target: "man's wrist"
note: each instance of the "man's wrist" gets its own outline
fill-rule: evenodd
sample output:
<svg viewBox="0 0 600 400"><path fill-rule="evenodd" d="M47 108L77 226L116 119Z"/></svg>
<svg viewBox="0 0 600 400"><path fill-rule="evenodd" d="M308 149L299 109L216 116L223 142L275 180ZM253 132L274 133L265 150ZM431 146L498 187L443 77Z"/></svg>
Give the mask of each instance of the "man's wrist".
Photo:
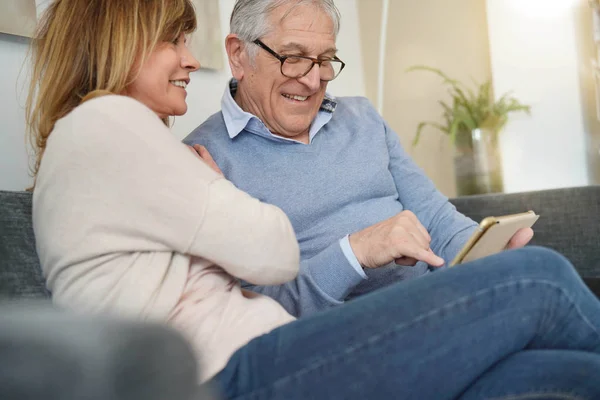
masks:
<svg viewBox="0 0 600 400"><path fill-rule="evenodd" d="M361 264L356 256L350 243L349 235L347 235L339 241L343 253L349 263L357 272L363 279L368 279L363 269Z"/></svg>

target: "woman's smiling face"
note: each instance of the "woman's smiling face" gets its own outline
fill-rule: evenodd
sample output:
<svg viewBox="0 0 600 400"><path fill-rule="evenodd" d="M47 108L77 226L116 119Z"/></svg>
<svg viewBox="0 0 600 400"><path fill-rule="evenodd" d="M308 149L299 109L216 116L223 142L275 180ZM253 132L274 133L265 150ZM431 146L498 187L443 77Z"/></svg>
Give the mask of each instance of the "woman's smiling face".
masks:
<svg viewBox="0 0 600 400"><path fill-rule="evenodd" d="M156 48L141 67L135 81L128 86L124 94L141 102L150 108L161 118L182 115L187 111L186 99L187 95L186 88L190 81L190 73L200 68L200 64L192 55L187 47L185 35L181 33L174 42L163 42L158 44Z"/></svg>

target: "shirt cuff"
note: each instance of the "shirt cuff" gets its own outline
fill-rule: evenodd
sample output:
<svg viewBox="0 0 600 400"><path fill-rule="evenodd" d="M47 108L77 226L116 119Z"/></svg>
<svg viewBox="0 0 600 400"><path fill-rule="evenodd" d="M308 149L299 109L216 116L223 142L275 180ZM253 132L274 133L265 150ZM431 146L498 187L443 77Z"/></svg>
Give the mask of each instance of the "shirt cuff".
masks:
<svg viewBox="0 0 600 400"><path fill-rule="evenodd" d="M344 255L350 264L357 272L363 279L368 279L368 278L361 266L354 253L349 242L349 235L346 235L344 238L340 239L340 246Z"/></svg>

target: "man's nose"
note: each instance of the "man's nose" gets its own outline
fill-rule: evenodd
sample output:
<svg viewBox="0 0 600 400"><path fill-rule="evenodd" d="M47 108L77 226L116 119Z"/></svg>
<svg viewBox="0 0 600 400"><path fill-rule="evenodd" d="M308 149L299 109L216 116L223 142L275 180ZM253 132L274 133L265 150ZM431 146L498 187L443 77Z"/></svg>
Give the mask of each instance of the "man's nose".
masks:
<svg viewBox="0 0 600 400"><path fill-rule="evenodd" d="M304 76L298 79L300 82L310 88L311 90L315 91L319 89L321 83L320 74L320 66L317 64L313 64L313 66L309 72Z"/></svg>

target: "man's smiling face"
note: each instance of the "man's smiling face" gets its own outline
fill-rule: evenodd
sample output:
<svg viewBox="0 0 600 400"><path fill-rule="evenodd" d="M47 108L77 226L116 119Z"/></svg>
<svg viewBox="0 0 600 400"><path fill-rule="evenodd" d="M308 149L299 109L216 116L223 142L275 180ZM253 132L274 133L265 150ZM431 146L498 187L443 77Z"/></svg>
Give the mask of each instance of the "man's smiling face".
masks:
<svg viewBox="0 0 600 400"><path fill-rule="evenodd" d="M271 132L280 136L308 142L308 133L312 122L316 116L323 100L328 82L321 81L318 66L314 66L306 76L294 79L282 75L280 61L267 52L261 49L257 54L254 65L248 62L243 67L244 72L239 84L236 100L242 109L259 117ZM289 5L280 6L271 13L269 21L274 29L260 39L278 54L291 56L305 56L322 59L332 59L336 51L334 25L330 17L318 7L307 4L296 7L288 15Z"/></svg>

